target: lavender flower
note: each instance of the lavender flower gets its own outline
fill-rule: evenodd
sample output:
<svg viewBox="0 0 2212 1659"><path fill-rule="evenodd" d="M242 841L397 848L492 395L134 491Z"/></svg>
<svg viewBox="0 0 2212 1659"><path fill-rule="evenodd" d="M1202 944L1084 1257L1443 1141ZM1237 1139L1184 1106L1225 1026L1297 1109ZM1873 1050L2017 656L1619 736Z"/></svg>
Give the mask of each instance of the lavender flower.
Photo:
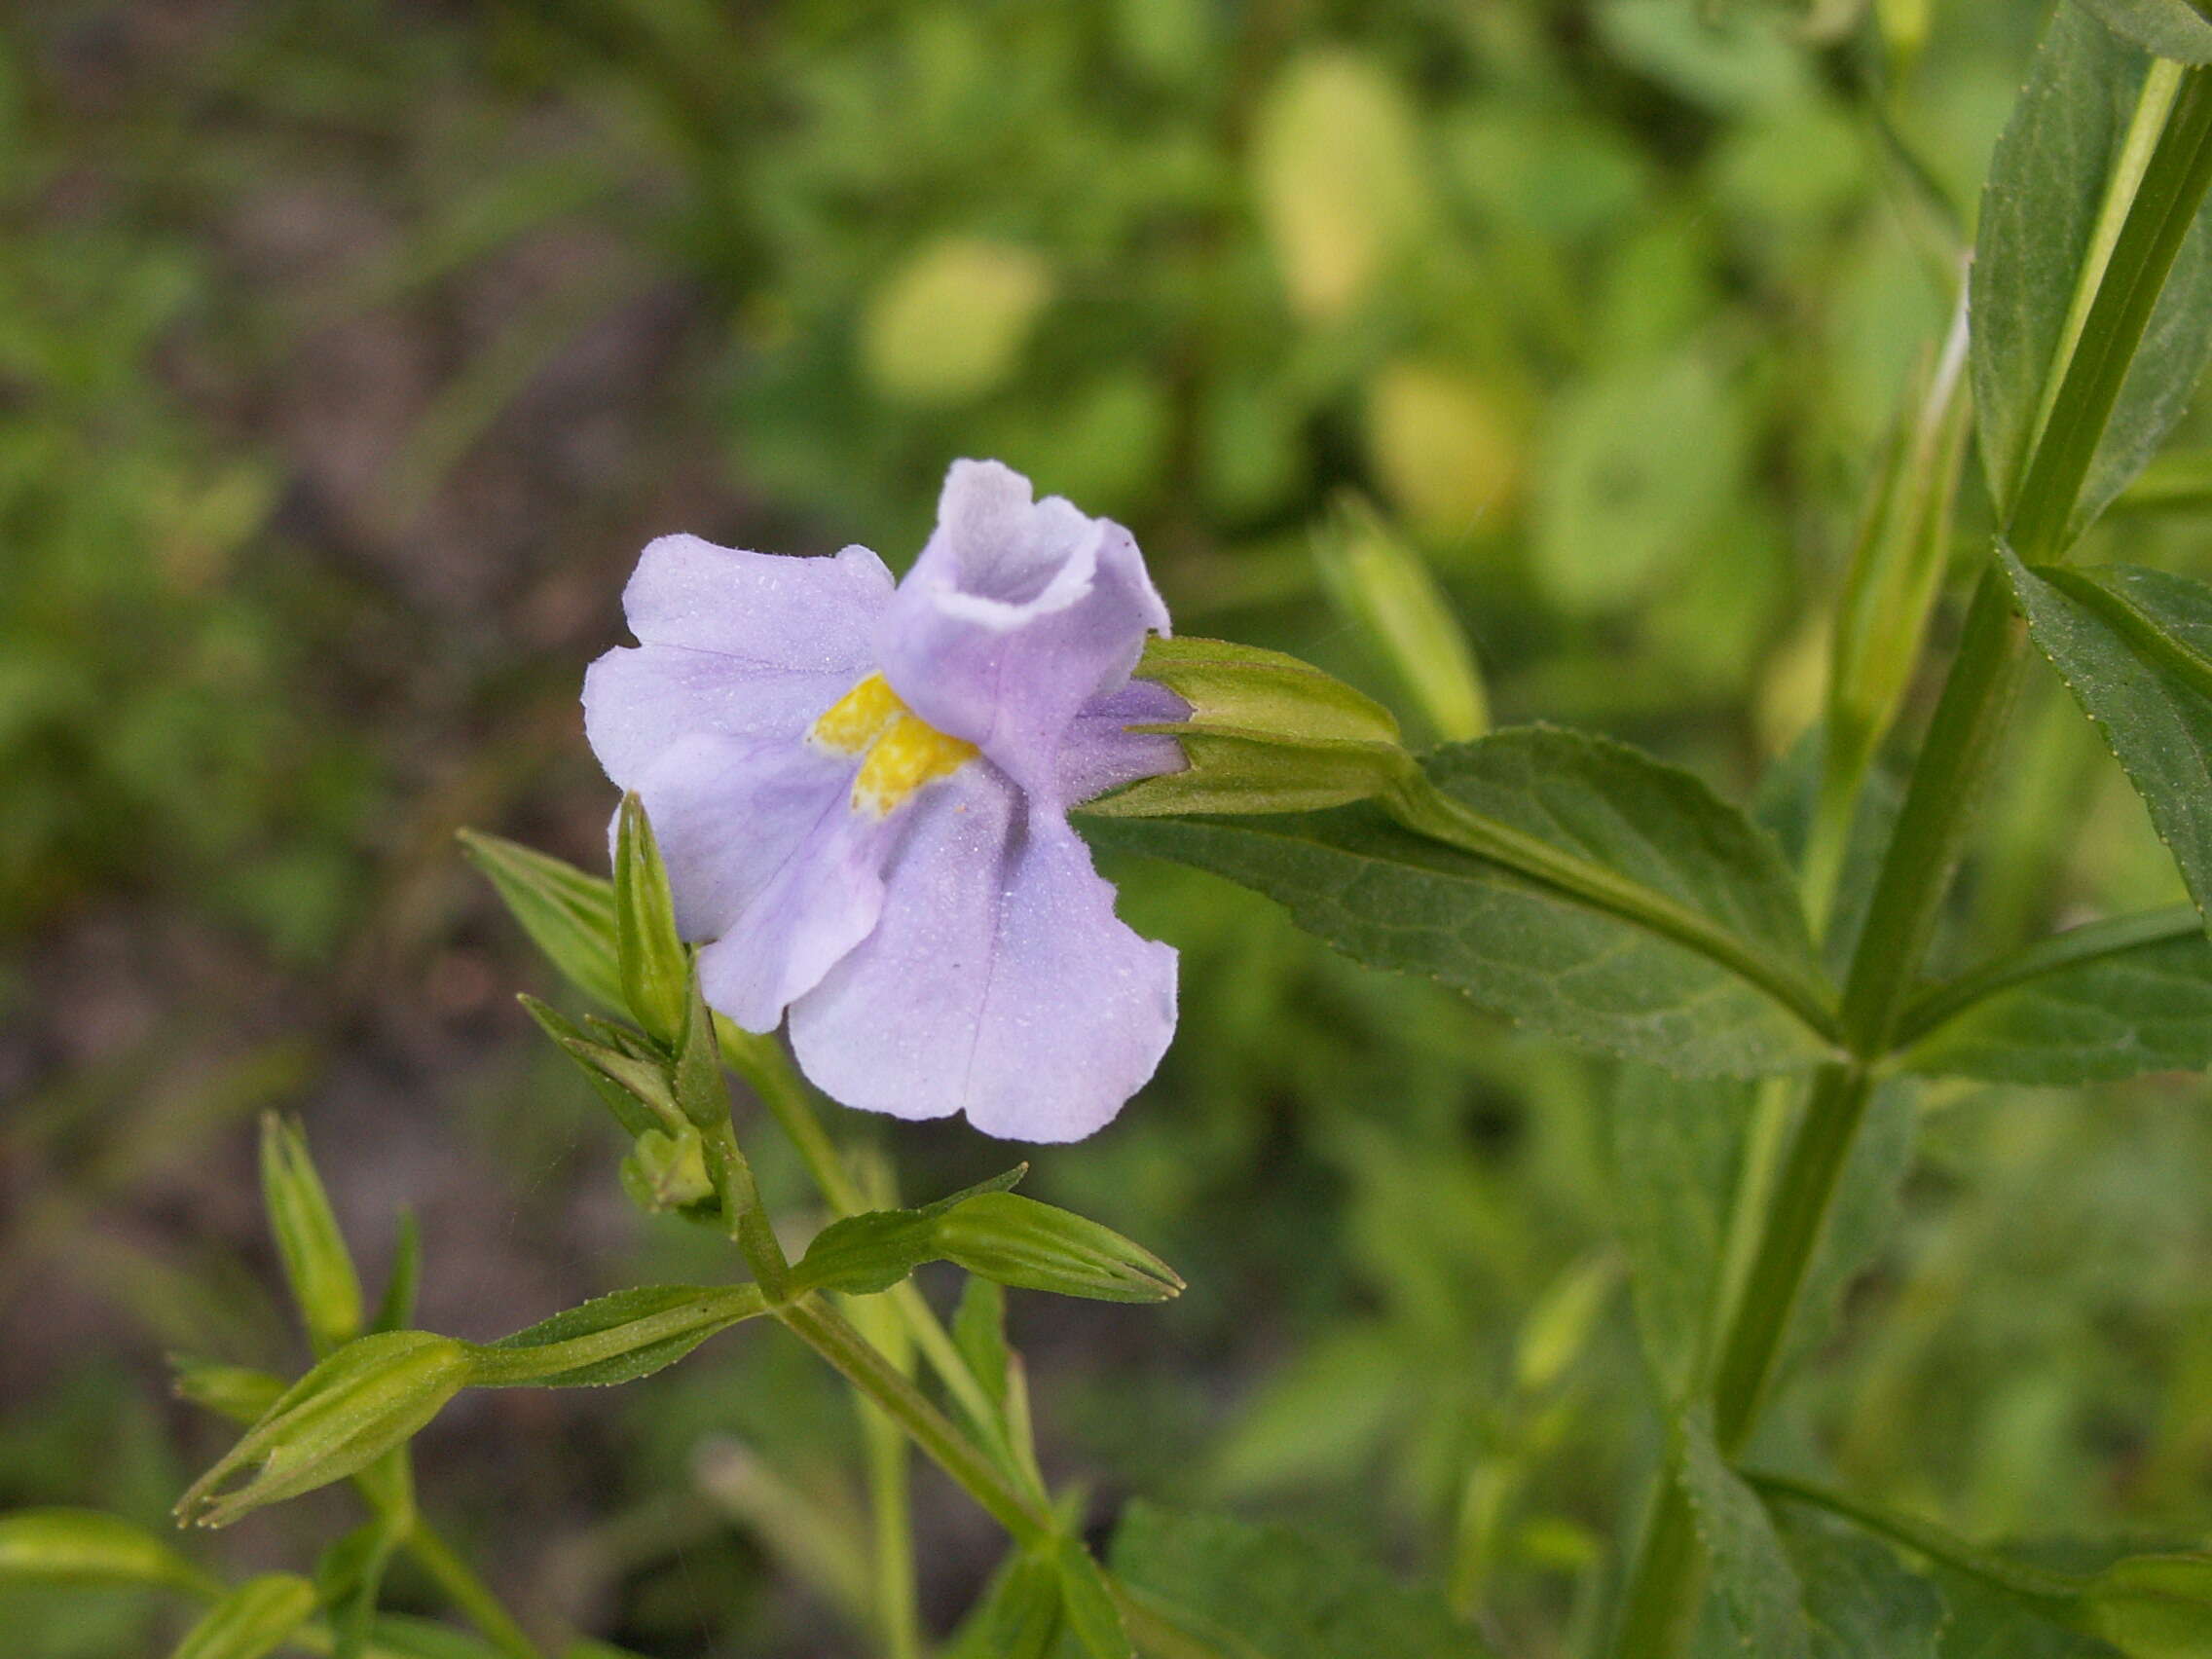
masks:
<svg viewBox="0 0 2212 1659"><path fill-rule="evenodd" d="M681 931L695 941L706 1000L749 1031L770 1032L789 1011L793 1046L805 1074L844 1104L916 1120L963 1112L983 1132L1031 1141L1073 1141L1100 1128L1153 1073L1175 1025L1175 951L1130 932L1065 816L1071 803L1185 763L1173 739L1123 729L1186 714L1172 692L1129 678L1149 631L1167 632L1168 618L1128 532L1053 497L1035 502L1027 480L997 462L956 461L946 479L935 533L903 584L863 546L825 559L763 555L673 535L648 544L624 595L638 647L613 649L592 666L583 690L588 737L610 778L642 796L667 861Z"/></svg>

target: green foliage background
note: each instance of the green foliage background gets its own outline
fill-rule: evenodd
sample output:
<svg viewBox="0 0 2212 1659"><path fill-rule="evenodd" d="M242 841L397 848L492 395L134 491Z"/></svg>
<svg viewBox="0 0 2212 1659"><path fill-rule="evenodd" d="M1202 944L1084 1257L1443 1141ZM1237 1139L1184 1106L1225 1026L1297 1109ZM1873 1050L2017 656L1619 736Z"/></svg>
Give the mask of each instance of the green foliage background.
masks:
<svg viewBox="0 0 2212 1659"><path fill-rule="evenodd" d="M1313 541L1343 491L1370 499L1455 600L1502 722L1551 719L1635 738L1735 794L1817 715L1820 642L1871 464L1916 359L1940 334L1973 196L2044 10L2015 0L1698 8L1690 0L715 4L707 0L58 4L0 18L0 1505L91 1501L155 1520L223 1431L157 1403L164 1348L297 1368L249 1191L251 1111L299 1106L363 1256L388 1255L395 1202L423 1212L428 1326L487 1338L628 1279L714 1276L713 1245L628 1212L609 1178L620 1148L506 995L544 978L449 838L468 821L597 863L609 798L580 742L581 667L619 636L618 587L643 540L669 529L794 553L861 540L904 563L951 457L993 454L1138 533L1182 629L1284 646L1391 697L1389 662L1328 592ZM1511 1652L1567 1653L1591 1618L1647 1421L1604 1181L1604 1068L1477 1015L1453 994L1332 959L1251 894L1128 859L1124 913L1184 951L1184 1026L1161 1077L1097 1142L1044 1153L1031 1186L1159 1248L1193 1287L1169 1309L1014 1305L1053 1472L1091 1476L1102 1520L1131 1493L1299 1522L1444 1576ZM1822 1437L1851 1491L1990 1538L2070 1528L2200 1533L2212 1499L2212 1121L2197 1078L2068 1092L1954 1084L1935 1092L1899 1224L1793 1384L1775 1435ZM855 1641L841 1558L859 1524L846 1402L803 1352L740 1337L619 1395L475 1395L424 1440L424 1499L516 1596L655 1654L831 1652ZM1963 962L2069 919L2180 897L2141 808L2059 687L2039 679L1988 817ZM2205 574L2202 422L2095 535L2127 562ZM24 1595L0 1606L19 1653L89 1659L151 1642L152 1608ZM925 1591L940 1629L981 1582L994 1542L952 1493L924 1485ZM853 1122L922 1198L996 1170L1004 1153L962 1129ZM241 1563L302 1565L267 1518L219 1542ZM764 1122L748 1136L787 1204L801 1188Z"/></svg>

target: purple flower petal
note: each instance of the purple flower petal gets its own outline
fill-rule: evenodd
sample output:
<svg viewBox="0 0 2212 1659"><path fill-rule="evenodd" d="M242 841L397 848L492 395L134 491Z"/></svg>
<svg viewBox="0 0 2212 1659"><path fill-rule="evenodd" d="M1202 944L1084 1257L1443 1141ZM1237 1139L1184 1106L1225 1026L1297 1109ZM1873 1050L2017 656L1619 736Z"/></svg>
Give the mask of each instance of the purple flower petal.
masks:
<svg viewBox="0 0 2212 1659"><path fill-rule="evenodd" d="M751 1031L771 1032L792 1001L809 990L875 927L885 894L881 868L893 841L893 826L850 808L855 762L794 742L694 736L671 745L636 785L670 868L681 935L710 941L698 953L702 989L709 1004Z"/></svg>
<svg viewBox="0 0 2212 1659"><path fill-rule="evenodd" d="M641 646L609 651L586 675L584 701L587 738L609 776L619 787L632 788L669 744L685 734L795 737L861 676L873 668L872 637L893 591L892 577L876 555L856 545L831 558L798 558L721 548L690 535L670 535L649 543L624 594L626 613Z"/></svg>
<svg viewBox="0 0 2212 1659"><path fill-rule="evenodd" d="M792 1037L801 1067L821 1088L846 1104L915 1120L966 1112L977 1129L1008 1138L1053 1143L1081 1138L1102 1126L1154 1072L1175 1023L1175 951L1131 933L1113 913L1113 889L1092 870L1088 851L1057 812L1023 798L995 768L974 765L916 801L908 828L886 872L886 899L877 928L792 1008Z"/></svg>
<svg viewBox="0 0 2212 1659"><path fill-rule="evenodd" d="M920 718L940 730L976 744L1023 789L1051 800L1058 792L1059 750L1073 720L1088 704L1124 686L1149 631L1166 632L1169 620L1129 533L1108 521L1088 519L1058 497L1034 503L1028 481L997 462L957 461L940 497L939 528L886 611L875 646L890 684Z"/></svg>

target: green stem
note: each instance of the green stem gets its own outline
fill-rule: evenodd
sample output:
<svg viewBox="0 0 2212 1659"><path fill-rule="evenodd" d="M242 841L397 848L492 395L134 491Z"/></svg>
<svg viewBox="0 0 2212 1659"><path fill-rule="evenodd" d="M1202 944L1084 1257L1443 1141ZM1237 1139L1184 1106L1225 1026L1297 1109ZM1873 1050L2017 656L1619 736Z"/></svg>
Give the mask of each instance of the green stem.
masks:
<svg viewBox="0 0 2212 1659"><path fill-rule="evenodd" d="M1993 565L1985 569L1973 594L1959 648L1922 747L1876 884L1844 988L1843 1020L1855 1052L1871 1058L1889 1051L1902 1005L1914 985L1969 829L1970 805L1978 797L1999 751L2006 714L2022 674L2024 628L2011 613L2002 580Z"/></svg>
<svg viewBox="0 0 2212 1659"><path fill-rule="evenodd" d="M1660 1482L1647 1517L1611 1648L1622 1659L1656 1659L1682 1651L1688 1643L1704 1590L1706 1565L1692 1511L1675 1458L1671 1455L1660 1472Z"/></svg>
<svg viewBox="0 0 2212 1659"><path fill-rule="evenodd" d="M856 1394L855 1403L862 1430L870 1517L871 1608L886 1659L921 1659L923 1644L919 1619L910 1493L910 1452L902 1428L871 1401ZM871 1296L846 1299L843 1309L862 1334L874 1342L891 1365L903 1375L912 1376L912 1346L895 1310Z"/></svg>
<svg viewBox="0 0 2212 1659"><path fill-rule="evenodd" d="M461 1611L493 1645L512 1659L545 1659L540 1649L461 1557L433 1530L419 1520L404 1542L406 1551L438 1586L457 1610Z"/></svg>
<svg viewBox="0 0 2212 1659"><path fill-rule="evenodd" d="M1873 1087L1867 1067L1853 1064L1825 1066L1816 1076L1803 1119L1776 1187L1761 1240L1720 1350L1714 1377L1714 1424L1715 1441L1724 1457L1736 1456L1756 1421L1816 1248L1826 1222Z"/></svg>
<svg viewBox="0 0 2212 1659"><path fill-rule="evenodd" d="M1413 830L1493 862L1601 910L1629 920L1698 952L1766 992L1825 1040L1835 1041L1838 1030L1829 988L1788 964L1777 962L1712 919L1608 867L1581 858L1469 808L1436 787L1419 769L1410 766L1380 801L1396 819Z"/></svg>
<svg viewBox="0 0 2212 1659"><path fill-rule="evenodd" d="M887 1659L919 1659L922 1654L910 1507L909 1452L901 1428L869 1401L861 1404L870 1509L874 1612Z"/></svg>
<svg viewBox="0 0 2212 1659"><path fill-rule="evenodd" d="M1035 1545L1054 1535L1056 1524L1048 1506L1012 1483L996 1462L938 1410L920 1390L818 1293L807 1293L775 1309L776 1316L832 1365L853 1386L872 1402L1022 1545Z"/></svg>
<svg viewBox="0 0 2212 1659"><path fill-rule="evenodd" d="M718 1015L717 1029L725 1061L751 1086L793 1144L823 1198L839 1217L860 1213L870 1207L813 1109L811 1092L778 1044L746 1033ZM1009 1439L1003 1417L919 1289L909 1279L884 1293L916 1346L972 1429L1005 1470L1042 1503L1045 1494L1024 1457Z"/></svg>
<svg viewBox="0 0 2212 1659"><path fill-rule="evenodd" d="M2203 935L2205 920L2193 904L2184 903L2146 912L2103 920L2067 930L1948 980L1923 987L1909 1000L1900 1014L1895 1040L1901 1049L1917 1043L1983 1000L2014 986L2080 964L2159 942Z"/></svg>
<svg viewBox="0 0 2212 1659"><path fill-rule="evenodd" d="M791 1266L762 1204L752 1170L726 1115L702 1131L704 1152L711 1178L721 1205L731 1240L737 1245L764 1295L771 1303L784 1300L790 1289Z"/></svg>

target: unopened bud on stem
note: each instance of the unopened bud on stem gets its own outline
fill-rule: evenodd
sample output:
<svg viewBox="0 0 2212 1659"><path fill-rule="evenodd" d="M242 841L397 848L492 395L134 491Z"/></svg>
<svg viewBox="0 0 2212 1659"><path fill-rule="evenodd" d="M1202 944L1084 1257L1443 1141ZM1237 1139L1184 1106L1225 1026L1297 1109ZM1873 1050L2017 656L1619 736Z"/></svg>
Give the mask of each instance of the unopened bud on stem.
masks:
<svg viewBox="0 0 2212 1659"><path fill-rule="evenodd" d="M1412 765L1391 714L1373 699L1292 655L1209 639L1155 639L1149 642L1135 674L1172 689L1192 709L1187 720L1132 727L1177 738L1189 763L1184 771L1147 779L1085 806L1084 811L1117 816L1283 813L1316 810L1366 799L1383 792Z"/></svg>

